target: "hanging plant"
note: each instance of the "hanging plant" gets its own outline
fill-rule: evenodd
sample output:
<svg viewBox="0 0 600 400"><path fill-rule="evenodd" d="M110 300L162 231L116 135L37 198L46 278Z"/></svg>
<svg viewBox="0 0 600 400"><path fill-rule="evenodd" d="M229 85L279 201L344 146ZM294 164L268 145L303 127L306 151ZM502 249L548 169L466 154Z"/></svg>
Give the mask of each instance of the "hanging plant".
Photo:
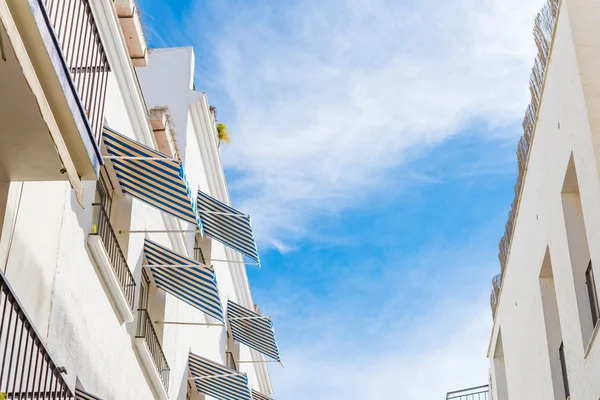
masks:
<svg viewBox="0 0 600 400"><path fill-rule="evenodd" d="M226 143L231 143L231 140L228 128L227 128L226 124L222 122L217 124L217 128L218 136L219 141L222 141Z"/></svg>

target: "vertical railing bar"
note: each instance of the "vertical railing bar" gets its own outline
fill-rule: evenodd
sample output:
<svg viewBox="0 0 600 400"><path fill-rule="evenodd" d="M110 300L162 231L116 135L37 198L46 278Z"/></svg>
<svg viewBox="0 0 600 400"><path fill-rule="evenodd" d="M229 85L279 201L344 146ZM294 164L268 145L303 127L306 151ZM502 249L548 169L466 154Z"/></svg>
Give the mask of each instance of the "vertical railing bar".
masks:
<svg viewBox="0 0 600 400"><path fill-rule="evenodd" d="M85 72L89 66L90 66L92 49L91 42L92 42L91 38L93 35L93 24L90 18L90 12L89 5L87 2L84 6L86 10L85 18L84 22L85 30L85 35L84 33L85 40L86 52L83 67ZM89 104L87 104L87 91L89 83L90 74L83 72L83 81L80 93L80 96L82 96L82 102L84 105L86 114L89 121Z"/></svg>
<svg viewBox="0 0 600 400"><path fill-rule="evenodd" d="M26 393L26 397L29 397L29 380L31 376L31 374L34 350L36 347L35 338L33 338L31 332L28 332L28 341L30 336L32 339L32 346L30 352L29 369L28 367L27 378L25 383ZM33 391L32 394L33 396Z"/></svg>
<svg viewBox="0 0 600 400"><path fill-rule="evenodd" d="M2 367L0 371L0 383L4 382L3 381L5 367L6 359L8 352L9 343L10 337L10 328L12 321L12 317L13 313L12 309L13 307L12 303L10 304L9 319L6 332L5 350L3 356ZM8 297L8 293L7 292L5 297L6 299L5 307L6 307L6 303L9 303ZM4 316L3 314L3 325L4 323Z"/></svg>
<svg viewBox="0 0 600 400"><path fill-rule="evenodd" d="M19 337L19 342L16 359L15 361L16 363L14 367L15 373L15 375L13 381L13 391L17 392L16 391L16 384L18 380L18 375L19 363L21 355L21 349L23 337L23 333L25 328L25 324L24 323L21 319L21 317L19 317L18 321L21 321L21 331ZM16 334L16 329L15 332ZM19 397L20 399L20 394Z"/></svg>
<svg viewBox="0 0 600 400"><path fill-rule="evenodd" d="M13 333L13 340L12 349L10 350L10 354L7 379L6 378L7 392L10 380L11 369L12 361L14 353L14 349L16 338L16 331L18 323L18 314L15 323L15 327ZM3 382L4 368L4 362L7 360L3 360L2 372L0 375L0 382ZM11 313L11 319L12 321L12 315L16 312L14 306L13 307ZM7 332L7 333L10 332L10 323L11 321L9 321L9 326ZM7 350L8 348L8 342L9 338L7 335Z"/></svg>
<svg viewBox="0 0 600 400"><path fill-rule="evenodd" d="M0 300L3 296L5 300L2 315L2 320L0 323L0 343L2 343L2 334L4 326L5 317L7 305L9 303L7 295L4 292L4 286L2 281L0 279ZM4 296L1 295L5 294L4 295Z"/></svg>
<svg viewBox="0 0 600 400"><path fill-rule="evenodd" d="M75 76L75 85L77 92L78 96L80 96L80 86L82 78L80 66L80 62L82 58L83 49L85 45L84 41L85 39L82 34L82 22L85 18L85 7L80 0L77 14L74 18L78 21L77 29L78 35L77 34L78 40L74 47L73 52L74 56L73 73Z"/></svg>
<svg viewBox="0 0 600 400"><path fill-rule="evenodd" d="M76 24L77 19L73 18L74 23L71 23L70 29L67 40L63 46L64 48L63 50L67 64L72 74L72 67L73 49L77 40L77 34L76 36L77 28L77 22ZM79 4L76 0L73 4L73 8L70 14L76 16Z"/></svg>
<svg viewBox="0 0 600 400"><path fill-rule="evenodd" d="M73 66L73 70L75 85L78 95L81 96L80 92L81 76L81 71L79 70L83 57L82 53L83 53L84 40L83 29L79 23L78 36L78 41L77 48L75 51L76 56L75 58L75 62ZM80 15L77 16L80 21L84 19L85 13L85 7L82 5L80 8Z"/></svg>
<svg viewBox="0 0 600 400"><path fill-rule="evenodd" d="M98 88L98 72L96 69L98 63L100 63L102 54L99 50L101 47L100 38L97 31L96 26L92 26L95 34L92 38L92 42L94 43L94 55L92 65L92 71L90 71L90 77L91 83L89 93L89 116L91 124L92 129L94 129L95 121L94 114L95 116L95 94Z"/></svg>
<svg viewBox="0 0 600 400"><path fill-rule="evenodd" d="M60 41L62 44L62 51L68 66L70 64L68 56L69 50L70 33L69 32L73 30L76 24L74 19L68 17L73 15L77 0L68 0L68 3L65 20L65 25L63 29L63 36Z"/></svg>
<svg viewBox="0 0 600 400"><path fill-rule="evenodd" d="M84 3L82 9L83 7L83 16L81 21L82 31L81 38L83 47L81 47L82 57L82 62L80 66L79 72L80 76L80 84L78 89L78 93L81 99L81 102L85 108L86 116L88 111L85 102L85 89L87 78L86 68L88 67L89 63L89 56L90 52L89 41L89 37L91 29L88 17L88 7L87 3Z"/></svg>
<svg viewBox="0 0 600 400"><path fill-rule="evenodd" d="M58 388L59 390L59 380L61 379L60 372L56 371L55 372L56 376L56 380L54 388L54 392L53 395L54 399L57 399L57 395L59 395Z"/></svg>
<svg viewBox="0 0 600 400"><path fill-rule="evenodd" d="M16 326L15 331L15 337L17 336L17 332L19 329L19 325L21 325L21 332L19 335L19 345L17 348L17 352L15 360L15 364L13 368L12 361L9 367L9 371L14 368L15 373L15 377L13 379L13 392L17 392L17 381L19 378L18 374L19 368L19 360L21 357L21 345L23 342L23 330L25 329L25 325L21 319L21 315L18 315L17 323L22 322ZM10 378L7 378L7 389L9 384ZM14 352L14 346L13 349Z"/></svg>
<svg viewBox="0 0 600 400"><path fill-rule="evenodd" d="M42 392L45 398L46 396L48 385L49 366L48 364L51 364L48 361L45 353L43 353L42 362L42 366L44 363L45 362L47 364L45 370L44 385L43 391Z"/></svg>
<svg viewBox="0 0 600 400"><path fill-rule="evenodd" d="M34 342L36 342L36 359L35 363L34 374L32 384L32 396L35 395L35 390L37 374L38 371L37 368L39 360L40 351L38 342L34 340ZM39 397L39 383L38 385L38 399ZM41 372L41 367L40 370Z"/></svg>
<svg viewBox="0 0 600 400"><path fill-rule="evenodd" d="M57 14L56 18L57 18L54 22L53 20L54 28L55 32L59 42L62 42L61 35L62 24L65 17L66 16L65 9L67 2L68 1L63 1L62 4L62 9L59 13L57 8Z"/></svg>
<svg viewBox="0 0 600 400"><path fill-rule="evenodd" d="M100 142L102 134L102 118L104 107L104 99L106 91L106 84L105 80L108 74L104 71L107 69L107 61L106 54L102 51L101 63L101 67L98 72L99 80L98 95L98 104L95 116L94 115L95 123L95 134L97 137L96 141ZM103 49L102 43L100 43L101 48Z"/></svg>

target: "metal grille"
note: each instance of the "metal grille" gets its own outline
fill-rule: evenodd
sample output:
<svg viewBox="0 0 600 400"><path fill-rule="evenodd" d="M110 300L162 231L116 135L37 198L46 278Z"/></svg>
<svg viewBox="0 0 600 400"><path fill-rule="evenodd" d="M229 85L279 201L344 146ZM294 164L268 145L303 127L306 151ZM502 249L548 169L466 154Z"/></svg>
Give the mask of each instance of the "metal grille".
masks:
<svg viewBox="0 0 600 400"><path fill-rule="evenodd" d="M132 311L134 308L134 300L136 283L127 263L126 259L118 242L117 237L110 223L109 217L102 204L103 203L93 203L93 226L91 234L100 236L102 240L105 249L110 259L113 270L119 282L121 288L125 296Z"/></svg>
<svg viewBox="0 0 600 400"><path fill-rule="evenodd" d="M166 391L168 392L169 384L169 379L170 369L162 349L160 342L153 326L152 321L146 309L140 309L138 312L138 321L136 337L144 339L156 368L160 376Z"/></svg>
<svg viewBox="0 0 600 400"><path fill-rule="evenodd" d="M448 392L446 396L446 400L488 400L489 389L489 385L484 385L452 392Z"/></svg>
<svg viewBox="0 0 600 400"><path fill-rule="evenodd" d="M73 400L74 396L62 376L60 370L46 349L40 337L12 289L8 283L4 274L0 270L0 392L0 398L4 395L6 399L42 399Z"/></svg>
<svg viewBox="0 0 600 400"><path fill-rule="evenodd" d="M109 72L110 68L91 9L89 0L42 0L61 48L66 64L70 71L74 85L85 111L96 142L100 145L104 112L105 99Z"/></svg>

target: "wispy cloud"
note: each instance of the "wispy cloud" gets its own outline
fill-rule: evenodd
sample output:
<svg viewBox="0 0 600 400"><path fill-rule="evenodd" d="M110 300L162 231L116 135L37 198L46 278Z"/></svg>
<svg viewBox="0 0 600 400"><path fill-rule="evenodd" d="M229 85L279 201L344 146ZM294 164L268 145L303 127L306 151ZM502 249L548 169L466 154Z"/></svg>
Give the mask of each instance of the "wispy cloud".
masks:
<svg viewBox="0 0 600 400"><path fill-rule="evenodd" d="M244 201L243 208L252 214L259 237L284 251L290 239L304 237L309 220L359 204L372 193L399 183L389 181L391 171L398 178L398 169L408 160L475 125L492 134L518 135L514 125L522 114L527 99L526 86L534 51L531 36L532 19L543 0L466 0L448 1L430 0L408 1L378 0L306 0L290 2L262 1L236 4L236 12L216 17L211 42L216 55L216 76L208 84L217 86L226 93L234 111L228 121L233 133L233 144L223 152L224 162L235 178L229 185ZM407 173L400 185L410 183L412 178ZM203 7L194 16L207 12Z"/></svg>
<svg viewBox="0 0 600 400"><path fill-rule="evenodd" d="M327 277L337 277L327 284L303 285L306 278L294 281L283 278L267 290L271 305L267 311L274 316L286 366L285 370L271 368L278 398L369 399L402 398L421 400L440 398L448 391L487 383L488 365L485 357L491 325L487 283L495 268L495 244L488 240L480 241L481 236L490 237L487 229L466 238L458 247L452 242L432 243L416 253L402 256L393 250L384 259L361 257L355 263L337 264L329 260L327 265L308 266L305 275L312 277L325 267L329 269Z"/></svg>

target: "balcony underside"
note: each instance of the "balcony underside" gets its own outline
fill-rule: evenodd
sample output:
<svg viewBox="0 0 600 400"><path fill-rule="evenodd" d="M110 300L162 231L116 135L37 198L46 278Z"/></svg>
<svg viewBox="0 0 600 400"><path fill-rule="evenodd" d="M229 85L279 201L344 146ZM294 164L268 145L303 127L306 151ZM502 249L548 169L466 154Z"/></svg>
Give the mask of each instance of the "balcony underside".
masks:
<svg viewBox="0 0 600 400"><path fill-rule="evenodd" d="M53 180L66 179L65 175L60 172L63 167L55 145L49 132L48 127L41 114L37 100L25 78L21 66L17 60L6 31L2 25L0 33L4 39L4 54L6 61L0 61L0 116L0 180Z"/></svg>
<svg viewBox="0 0 600 400"><path fill-rule="evenodd" d="M37 1L9 1L0 6L0 29L6 61L0 60L0 180L72 180L85 179L96 179L101 161L99 148L93 136L77 95L72 86L72 81L52 32L52 27L44 20L45 10Z"/></svg>

